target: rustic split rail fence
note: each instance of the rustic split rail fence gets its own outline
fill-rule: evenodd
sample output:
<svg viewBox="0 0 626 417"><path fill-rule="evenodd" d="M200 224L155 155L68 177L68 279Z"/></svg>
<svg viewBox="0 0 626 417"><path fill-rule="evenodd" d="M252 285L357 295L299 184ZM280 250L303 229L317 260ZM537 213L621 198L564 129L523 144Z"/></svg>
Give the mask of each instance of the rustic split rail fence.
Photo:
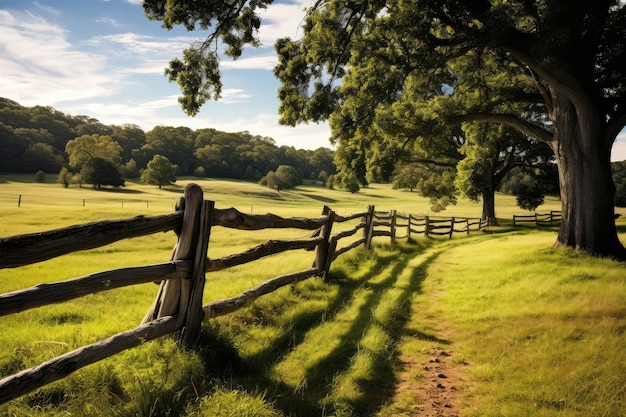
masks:
<svg viewBox="0 0 626 417"><path fill-rule="evenodd" d="M175 213L157 216L95 222L38 233L0 238L0 268L16 268L78 251L96 248L124 239L171 231L179 236L170 261L153 265L129 267L95 273L69 280L45 284L0 295L0 316L6 316L26 310L121 287L151 282L161 282L157 298L139 327L72 351L36 366L0 380L0 403L4 403L71 374L81 368L148 341L170 334L176 334L183 345L192 349L197 342L203 319L227 314L246 306L258 298L283 286L315 276L327 278L332 263L338 256L361 245L369 250L374 236L388 236L392 241L418 234L452 237L453 233L466 233L486 227L486 221L453 218L445 220L399 214L394 211L382 213L369 206L367 211L342 217L326 206L318 218L283 218L272 214L258 215L244 214L233 208L217 209L212 201L204 200L202 188L190 183L177 203ZM299 249L315 250L314 262L310 268L273 278L234 297L202 304L206 273L219 271L286 251ZM295 240L271 240L240 253L214 259L207 258L211 230L213 226L250 230L273 228L294 228L314 231L309 238ZM332 234L333 224L359 220L355 227ZM340 240L356 235L362 229L362 234L338 249ZM397 236L403 229L407 235Z"/></svg>
<svg viewBox="0 0 626 417"><path fill-rule="evenodd" d="M537 225L550 225L560 221L562 212L560 211L551 210L549 213L545 213L541 214L536 212L532 215L513 215L512 224L513 226L517 226L523 223L533 223Z"/></svg>

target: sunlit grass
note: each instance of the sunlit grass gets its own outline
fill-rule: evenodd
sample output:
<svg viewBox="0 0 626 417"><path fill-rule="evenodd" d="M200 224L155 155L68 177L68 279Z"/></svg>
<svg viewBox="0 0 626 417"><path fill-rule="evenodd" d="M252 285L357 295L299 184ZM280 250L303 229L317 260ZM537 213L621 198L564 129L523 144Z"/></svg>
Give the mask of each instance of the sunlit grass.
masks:
<svg viewBox="0 0 626 417"><path fill-rule="evenodd" d="M357 250L341 256L333 265L329 283L318 277L281 289L232 314L205 321L199 350L185 353L169 338L144 345L78 371L70 377L0 407L0 415L39 416L269 416L408 416L423 399L408 391L392 397L401 371L417 384L423 377L422 368L404 369L397 356L410 355L425 361L433 348L448 348L469 378L457 387L462 396L459 416L623 416L626 405L626 353L623 348L626 325L626 285L624 265L565 250L554 250L555 230L522 228L512 231L492 228L490 232L445 239L422 239L389 247L387 238L377 238L374 252ZM110 291L0 318L0 376L8 375L83 345L137 326L152 303L159 287L153 283ZM123 193L19 182L0 179L0 236L40 231L88 221L170 213L186 184L197 179L184 179L166 190L131 182ZM343 214L365 210L372 203L379 209L428 214L428 202L415 194L375 184L355 194L308 185L279 194L250 182L197 180L219 209L233 206L243 212L318 217L325 203ZM41 283L62 280L102 270L168 261L176 238L170 232L125 241L21 268L0 270L0 293ZM315 253L299 250L227 270L207 274L204 302L232 296L272 277L311 267ZM212 230L209 257L220 257L239 252L270 239L309 237L311 231L289 230L247 232L217 227ZM463 201L440 215L478 217L481 209L478 203ZM514 197L498 195L496 212L502 220L523 212L515 207ZM559 207L551 198L541 212ZM17 194L23 194L22 207L17 207Z"/></svg>
<svg viewBox="0 0 626 417"><path fill-rule="evenodd" d="M468 415L554 416L623 415L626 408L626 353L623 348L626 325L626 266L612 261L595 259L573 251L548 249L554 237L551 233L535 233L525 236L502 237L467 246L451 248L429 270L429 284L445 293L435 307L435 314L448 318L445 323L455 329L457 345L472 362L471 372L476 379L474 411L467 411Z"/></svg>

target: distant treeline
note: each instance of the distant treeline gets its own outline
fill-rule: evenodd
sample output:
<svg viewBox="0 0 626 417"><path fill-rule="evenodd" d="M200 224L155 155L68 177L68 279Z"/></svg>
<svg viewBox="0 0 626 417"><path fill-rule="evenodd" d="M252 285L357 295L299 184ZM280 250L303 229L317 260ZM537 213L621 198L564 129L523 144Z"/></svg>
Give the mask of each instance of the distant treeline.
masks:
<svg viewBox="0 0 626 417"><path fill-rule="evenodd" d="M616 207L626 207L626 161L622 161L618 162L613 162L611 163L613 178L616 187L615 202Z"/></svg>
<svg viewBox="0 0 626 417"><path fill-rule="evenodd" d="M164 156L177 168L177 175L193 175L226 178L258 180L282 164L294 167L302 179L317 178L323 170L330 176L336 172L331 149L321 147L315 150L296 149L292 146L277 146L273 138L251 134L247 132L229 133L210 128L194 130L184 127L157 126L146 133L137 125L104 125L96 119L84 115L74 116L65 114L51 107L38 106L26 107L6 98L0 98L0 172L33 173L40 171L55 173L70 164L66 150L67 143L81 136L108 136L121 147L120 160L117 164L120 172L127 178L136 178L156 154Z"/></svg>

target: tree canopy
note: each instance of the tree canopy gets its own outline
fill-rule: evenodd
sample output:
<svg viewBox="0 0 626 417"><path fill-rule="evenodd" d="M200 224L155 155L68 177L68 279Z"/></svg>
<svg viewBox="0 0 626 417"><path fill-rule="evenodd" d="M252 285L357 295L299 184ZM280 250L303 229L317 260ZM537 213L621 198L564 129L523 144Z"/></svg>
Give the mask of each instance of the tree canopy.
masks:
<svg viewBox="0 0 626 417"><path fill-rule="evenodd" d="M613 142L626 123L626 9L620 0L415 0L369 1L328 0L315 2L305 13L302 39L282 39L275 42L280 61L274 70L282 85L279 90L281 122L291 125L303 122L330 119L334 139L357 156L369 150L373 127L410 119L413 130L395 129L399 135L392 140L425 143L453 138L455 130L465 125L479 123L505 124L551 147L558 167L563 213L557 244L584 250L596 255L626 258L626 251L617 237L613 202L615 190L611 177L610 154ZM244 44L255 46L260 22L258 14L271 0L224 3L216 0L199 3L183 0L156 0L143 3L149 17L163 20L166 26L183 23L187 28L216 26L201 47L185 50L184 62L172 60L169 75L176 74L183 91L182 106L192 115L207 97L209 89L219 93L220 84L216 46L221 39L228 47L226 55L238 57ZM401 117L383 118L391 110Z"/></svg>
<svg viewBox="0 0 626 417"><path fill-rule="evenodd" d="M153 158L152 160L148 162L146 170L142 173L141 180L144 182L150 184L157 185L159 189L164 185L168 185L177 181L175 173L176 169L174 165L170 162L168 158L157 154Z"/></svg>
<svg viewBox="0 0 626 417"><path fill-rule="evenodd" d="M224 132L211 128L192 130L185 127L157 126L145 133L138 125L105 125L90 116L70 116L49 107L36 106L26 107L8 99L0 98L0 172L34 173L41 170L47 173L61 172L62 167L67 169L62 177L76 182L79 178L73 178L81 169L83 164L96 156L111 161L125 178L137 178L150 160L157 154L165 156L178 167L178 175L192 175L201 172L210 177L244 179L258 181L266 172L277 169L278 165L292 165L301 178L316 178L323 170L330 174L335 172L332 149L321 147L314 150L295 148L291 146L277 146L273 138L253 134L247 131L237 132Z"/></svg>

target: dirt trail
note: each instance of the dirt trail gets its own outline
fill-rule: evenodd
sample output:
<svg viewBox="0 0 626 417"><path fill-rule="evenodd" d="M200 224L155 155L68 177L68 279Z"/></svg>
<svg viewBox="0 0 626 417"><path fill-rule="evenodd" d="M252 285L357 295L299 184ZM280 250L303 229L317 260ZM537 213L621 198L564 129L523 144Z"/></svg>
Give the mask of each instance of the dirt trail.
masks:
<svg viewBox="0 0 626 417"><path fill-rule="evenodd" d="M464 406L461 402L462 393L470 387L467 370L468 362L455 351L453 336L445 327L445 323L436 314L433 307L437 304L439 297L445 294L441 287L441 283L432 283L425 292L414 296L411 318L407 324L406 332L400 341L399 369L394 397L391 402L400 406L390 415L430 417L458 417Z"/></svg>
<svg viewBox="0 0 626 417"><path fill-rule="evenodd" d="M416 354L402 354L399 359L402 370L398 375L398 381L393 402L405 404L401 415L407 415L425 417L458 417L461 406L459 402L460 391L467 387L467 376L464 369L468 364L465 360L455 358L455 350L432 346Z"/></svg>

